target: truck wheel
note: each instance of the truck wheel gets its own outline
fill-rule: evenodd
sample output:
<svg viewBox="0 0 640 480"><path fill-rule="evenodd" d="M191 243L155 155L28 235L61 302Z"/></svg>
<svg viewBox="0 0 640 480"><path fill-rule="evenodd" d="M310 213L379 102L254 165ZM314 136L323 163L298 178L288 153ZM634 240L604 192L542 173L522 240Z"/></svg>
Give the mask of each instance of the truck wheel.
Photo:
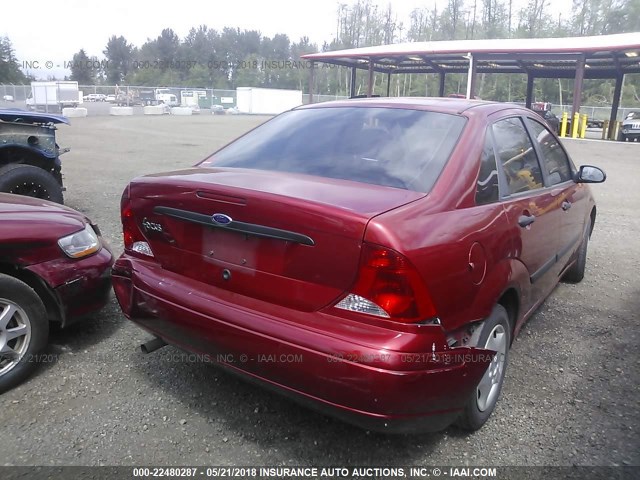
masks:
<svg viewBox="0 0 640 480"><path fill-rule="evenodd" d="M11 276L0 274L0 393L13 387L25 379L37 365L37 354L43 350L48 340L49 326L45 308L41 300L33 289L21 281Z"/></svg>
<svg viewBox="0 0 640 480"><path fill-rule="evenodd" d="M31 165L21 164L10 164L0 168L0 192L22 195L48 200L58 203L63 204L63 198L62 187L55 179L52 174L40 168Z"/></svg>

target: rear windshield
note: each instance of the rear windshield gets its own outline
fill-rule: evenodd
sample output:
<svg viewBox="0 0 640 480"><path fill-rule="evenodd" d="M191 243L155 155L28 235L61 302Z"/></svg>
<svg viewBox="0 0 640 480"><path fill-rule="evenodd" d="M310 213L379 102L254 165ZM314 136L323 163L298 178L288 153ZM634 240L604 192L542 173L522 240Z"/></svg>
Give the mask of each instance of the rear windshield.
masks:
<svg viewBox="0 0 640 480"><path fill-rule="evenodd" d="M229 167L298 173L330 178L349 180L428 193L435 182L458 140L466 120L460 116L408 109L357 107L333 107L297 110L284 113L245 135L202 162L199 166L212 167Z"/></svg>

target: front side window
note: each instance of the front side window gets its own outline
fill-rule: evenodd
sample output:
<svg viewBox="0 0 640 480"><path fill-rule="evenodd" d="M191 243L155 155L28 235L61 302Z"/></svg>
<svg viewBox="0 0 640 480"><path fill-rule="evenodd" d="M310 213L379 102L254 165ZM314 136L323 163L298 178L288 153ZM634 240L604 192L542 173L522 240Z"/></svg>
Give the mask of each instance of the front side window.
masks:
<svg viewBox="0 0 640 480"><path fill-rule="evenodd" d="M456 145L466 122L461 116L426 111L394 108L362 107L320 107L286 112L245 135L202 162L199 166L253 169L304 174L387 186L422 192L430 191Z"/></svg>
<svg viewBox="0 0 640 480"><path fill-rule="evenodd" d="M568 157L556 138L540 123L528 117L527 121L529 126L542 154L542 162L548 181L549 185L554 185L568 181L572 179L572 171Z"/></svg>
<svg viewBox="0 0 640 480"><path fill-rule="evenodd" d="M498 160L500 167L504 172L507 182L508 194L514 194L542 188L543 180L540 167L535 150L520 118L508 118L494 123L492 127L495 139Z"/></svg>

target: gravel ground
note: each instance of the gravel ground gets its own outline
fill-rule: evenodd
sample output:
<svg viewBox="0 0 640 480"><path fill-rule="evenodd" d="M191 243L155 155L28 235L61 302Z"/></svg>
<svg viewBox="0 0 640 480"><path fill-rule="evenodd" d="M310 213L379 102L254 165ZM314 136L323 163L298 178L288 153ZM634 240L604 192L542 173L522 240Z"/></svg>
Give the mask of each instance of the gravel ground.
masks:
<svg viewBox="0 0 640 480"><path fill-rule="evenodd" d="M640 465L639 424L639 338L640 284L638 280L640 232L640 188L638 177L640 145L566 140L575 163L600 165L609 173L606 184L593 186L598 202L598 218L590 246L587 276L580 285L561 284L531 319L513 345L503 396L492 418L479 433L467 434L453 428L440 433L416 436L388 436L366 432L315 413L229 375L210 365L188 360L182 352L169 346L145 357L137 346L149 337L123 317L114 298L102 312L63 331L53 332L48 350L51 360L25 383L0 397L0 464L27 465L507 465ZM191 165L224 143L266 119L262 117L200 115L192 117L88 117L59 128L59 144L73 149L63 157L67 203L95 220L117 253L121 252L119 201L124 186L133 176Z"/></svg>

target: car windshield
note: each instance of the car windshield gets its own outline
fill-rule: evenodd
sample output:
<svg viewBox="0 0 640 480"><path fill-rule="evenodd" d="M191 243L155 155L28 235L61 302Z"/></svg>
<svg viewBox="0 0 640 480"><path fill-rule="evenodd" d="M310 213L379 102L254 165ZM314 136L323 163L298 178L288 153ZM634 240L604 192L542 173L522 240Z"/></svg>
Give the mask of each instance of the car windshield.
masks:
<svg viewBox="0 0 640 480"><path fill-rule="evenodd" d="M640 119L640 112L631 112L627 115L626 119L629 120L635 120Z"/></svg>
<svg viewBox="0 0 640 480"><path fill-rule="evenodd" d="M296 110L284 113L254 130L211 156L199 165L206 167L229 167L298 173L407 189L426 193L431 189L457 142L466 121L461 116L410 109L361 107L331 107Z"/></svg>

